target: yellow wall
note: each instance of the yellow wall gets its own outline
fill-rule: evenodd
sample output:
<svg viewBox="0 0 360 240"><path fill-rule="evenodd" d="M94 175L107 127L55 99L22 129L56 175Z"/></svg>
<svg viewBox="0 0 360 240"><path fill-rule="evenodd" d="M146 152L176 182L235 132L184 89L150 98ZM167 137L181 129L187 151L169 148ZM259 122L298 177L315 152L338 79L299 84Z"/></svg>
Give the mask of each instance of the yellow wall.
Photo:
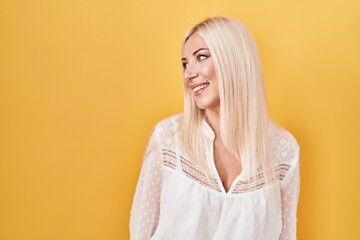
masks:
<svg viewBox="0 0 360 240"><path fill-rule="evenodd" d="M253 33L258 44L264 68L270 111L274 118L295 135L301 146L301 193L298 218L298 236L300 240L337 239L360 239L360 96L360 0L309 0L295 1L265 0L184 0L178 1L160 0L154 1L84 0L54 1L46 0L0 0L0 240L88 240L127 239L129 211L147 139L155 121L182 110L182 83L180 63L180 42L187 28L208 16L225 15L241 20Z"/></svg>

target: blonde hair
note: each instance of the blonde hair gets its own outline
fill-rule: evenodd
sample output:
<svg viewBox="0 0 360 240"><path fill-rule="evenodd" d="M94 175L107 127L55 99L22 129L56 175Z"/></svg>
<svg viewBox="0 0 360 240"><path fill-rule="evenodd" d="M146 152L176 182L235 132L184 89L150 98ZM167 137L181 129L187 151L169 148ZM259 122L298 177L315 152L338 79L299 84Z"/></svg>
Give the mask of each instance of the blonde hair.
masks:
<svg viewBox="0 0 360 240"><path fill-rule="evenodd" d="M260 60L256 45L250 33L243 25L236 21L228 18L218 17L207 19L194 26L184 37L183 46L188 38L195 33L202 37L207 45L212 56L219 86L220 104L220 130L221 138L225 146L235 157L240 162L245 175L249 177L254 176L258 172L259 168L265 170L265 182L269 182L271 175L266 173L270 168L268 152L270 142L268 139L268 126L270 122L266 104L263 79ZM203 149L203 141L201 131L201 126L205 116L205 111L198 108L189 90L185 88L183 123L182 125L181 140L183 146L188 153L193 157L195 161L209 173L208 169L206 169L205 158L201 149Z"/></svg>

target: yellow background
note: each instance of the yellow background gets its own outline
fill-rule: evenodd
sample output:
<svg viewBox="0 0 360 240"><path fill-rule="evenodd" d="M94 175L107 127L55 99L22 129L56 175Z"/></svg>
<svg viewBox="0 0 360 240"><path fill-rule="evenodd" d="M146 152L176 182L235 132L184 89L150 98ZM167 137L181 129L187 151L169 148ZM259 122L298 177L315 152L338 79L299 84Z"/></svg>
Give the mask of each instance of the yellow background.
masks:
<svg viewBox="0 0 360 240"><path fill-rule="evenodd" d="M63 0L0 0L0 240L105 240L128 239L128 222L131 203L147 140L153 126L158 120L182 110L182 82L180 62L180 43L186 29L206 17L222 15L238 19L248 27L256 39L262 59L270 112L277 121L294 134L301 146L301 193L298 211L298 240L335 239L360 239L360 10L360 0L288 0L203 0L159 1Z"/></svg>

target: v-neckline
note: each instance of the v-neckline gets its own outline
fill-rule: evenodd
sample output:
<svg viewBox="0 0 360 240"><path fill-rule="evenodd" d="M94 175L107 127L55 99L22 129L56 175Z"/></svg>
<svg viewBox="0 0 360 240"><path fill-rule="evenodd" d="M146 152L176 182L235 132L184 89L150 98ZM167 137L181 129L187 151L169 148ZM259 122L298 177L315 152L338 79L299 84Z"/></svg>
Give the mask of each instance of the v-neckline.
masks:
<svg viewBox="0 0 360 240"><path fill-rule="evenodd" d="M241 171L232 182L230 185L230 187L227 192L224 185L224 184L220 176L217 168L216 167L214 156L214 141L212 141L212 145L211 150L209 154L211 156L209 156L213 171L215 173L215 177L219 187L224 194L228 195L232 193L239 180L243 175L243 172L245 171L241 170Z"/></svg>
<svg viewBox="0 0 360 240"><path fill-rule="evenodd" d="M209 162L214 173L216 181L223 194L230 195L236 186L239 181L243 176L245 171L241 170L241 171L233 181L230 186L230 187L227 192L221 179L218 171L215 164L214 153L214 147L215 135L209 124L207 123L205 119L203 121L203 129L205 134L208 138L208 140L212 142L208 144L212 146L210 146L207 152L209 151L210 152L206 154L207 159L211 160Z"/></svg>

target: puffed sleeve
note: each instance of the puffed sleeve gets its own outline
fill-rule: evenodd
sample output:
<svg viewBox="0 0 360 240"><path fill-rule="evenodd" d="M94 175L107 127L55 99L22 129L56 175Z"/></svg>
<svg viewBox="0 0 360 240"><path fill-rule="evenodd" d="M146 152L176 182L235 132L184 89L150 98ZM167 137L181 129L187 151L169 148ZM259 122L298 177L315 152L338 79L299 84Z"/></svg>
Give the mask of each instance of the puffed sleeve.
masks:
<svg viewBox="0 0 360 240"><path fill-rule="evenodd" d="M282 216L282 232L279 240L295 240L296 236L297 210L298 202L300 187L300 179L299 156L299 147L295 139L290 135L287 144L286 150L282 152L287 161L290 165L290 167L282 182L281 187L281 194Z"/></svg>
<svg viewBox="0 0 360 240"><path fill-rule="evenodd" d="M130 240L148 240L154 233L157 227L160 213L160 196L162 185L162 160L159 147L156 128L155 128L149 141L145 154L133 201L130 217Z"/></svg>

